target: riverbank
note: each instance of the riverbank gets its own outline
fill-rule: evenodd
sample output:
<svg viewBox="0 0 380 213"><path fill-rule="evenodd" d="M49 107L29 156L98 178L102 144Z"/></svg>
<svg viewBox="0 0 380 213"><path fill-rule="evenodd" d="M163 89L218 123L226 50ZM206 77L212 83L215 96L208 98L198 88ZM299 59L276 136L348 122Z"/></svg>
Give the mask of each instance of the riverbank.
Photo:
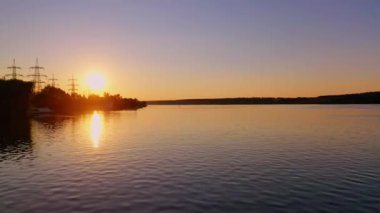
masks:
<svg viewBox="0 0 380 213"><path fill-rule="evenodd" d="M230 98L203 99L191 99L169 100L164 100L146 101L150 105L249 105L272 104L380 104L380 92L369 92L365 93L350 94L338 95L334 95L314 97L308 97L286 98L262 97L256 97Z"/></svg>
<svg viewBox="0 0 380 213"><path fill-rule="evenodd" d="M95 95L90 95L86 97L76 94L71 95L67 93L60 89L52 87L46 87L39 93L34 96L32 101L32 105L37 108L42 109L49 109L54 112L59 113L71 113L78 113L97 110L101 111L124 110L136 110L147 106L145 102L130 98L124 98L118 94L116 95L111 95L106 92L103 96Z"/></svg>
<svg viewBox="0 0 380 213"><path fill-rule="evenodd" d="M4 121L19 118L24 118L36 113L44 113L73 114L96 110L104 111L121 110L136 110L147 106L146 102L133 98L124 98L118 94L117 95L113 95L106 93L102 96L96 95L91 95L87 97L76 94L69 94L58 88L48 86L38 93L33 93L33 83L17 80L0 80L0 116Z"/></svg>

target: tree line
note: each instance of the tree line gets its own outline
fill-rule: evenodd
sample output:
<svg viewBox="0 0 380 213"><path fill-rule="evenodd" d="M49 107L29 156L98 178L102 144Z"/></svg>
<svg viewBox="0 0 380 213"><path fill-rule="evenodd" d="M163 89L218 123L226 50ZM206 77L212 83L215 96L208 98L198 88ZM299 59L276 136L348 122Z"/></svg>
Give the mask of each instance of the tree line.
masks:
<svg viewBox="0 0 380 213"><path fill-rule="evenodd" d="M243 98L229 98L207 99L190 99L172 100L168 100L148 101L148 104L153 105L245 105L276 104L380 104L380 92L370 92L366 93L350 94L340 95L336 95L313 97L284 98L261 97Z"/></svg>
<svg viewBox="0 0 380 213"><path fill-rule="evenodd" d="M76 94L69 94L62 90L51 86L46 87L38 93L33 93L33 89L34 85L33 82L27 82L19 80L0 80L0 114L1 118L8 118L22 116L28 116L32 109L41 108L47 108L56 113L78 113L93 110L135 110L146 106L146 102L130 98L124 98L118 94L114 95L105 92L103 96L95 95L90 95L87 97Z"/></svg>

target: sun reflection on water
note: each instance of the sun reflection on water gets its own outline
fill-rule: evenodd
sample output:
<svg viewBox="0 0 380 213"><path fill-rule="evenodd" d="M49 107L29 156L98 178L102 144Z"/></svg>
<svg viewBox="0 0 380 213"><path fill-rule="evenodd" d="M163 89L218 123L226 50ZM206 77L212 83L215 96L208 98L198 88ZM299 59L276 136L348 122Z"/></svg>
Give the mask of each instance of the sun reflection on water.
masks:
<svg viewBox="0 0 380 213"><path fill-rule="evenodd" d="M92 143L94 148L97 148L99 146L101 133L103 125L103 121L100 114L98 112L94 111L91 120L91 137Z"/></svg>

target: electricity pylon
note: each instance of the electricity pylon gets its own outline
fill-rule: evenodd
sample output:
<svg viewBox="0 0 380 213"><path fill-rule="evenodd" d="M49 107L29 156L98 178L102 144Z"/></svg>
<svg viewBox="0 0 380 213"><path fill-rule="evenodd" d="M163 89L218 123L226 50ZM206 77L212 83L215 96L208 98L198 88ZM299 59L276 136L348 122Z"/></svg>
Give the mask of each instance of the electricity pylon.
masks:
<svg viewBox="0 0 380 213"><path fill-rule="evenodd" d="M55 78L54 75L55 74L52 74L52 78L48 79L51 83L50 86L55 87L59 85L55 83L57 82L55 81L57 81L59 80Z"/></svg>
<svg viewBox="0 0 380 213"><path fill-rule="evenodd" d="M69 79L69 85L68 83L69 89L70 93L71 91L71 95L72 95L76 94L77 90L78 83L77 85L76 81L78 80L74 79L74 78L73 74L71 79Z"/></svg>
<svg viewBox="0 0 380 213"><path fill-rule="evenodd" d="M47 76L40 73L40 70L44 69L44 67L39 66L38 59L37 57L35 66L30 67L30 69L34 70L34 74L29 75L27 76L33 77L33 82L35 86L35 92L37 92L41 91L42 87L42 84L46 83L40 79L42 78L40 77L47 77Z"/></svg>
<svg viewBox="0 0 380 213"><path fill-rule="evenodd" d="M4 77L4 79L9 76L12 78L10 79L16 80L18 76L22 76L22 75L17 73L17 70L21 70L21 67L16 66L15 59L13 59L13 65L6 68L11 70L11 74L6 74Z"/></svg>

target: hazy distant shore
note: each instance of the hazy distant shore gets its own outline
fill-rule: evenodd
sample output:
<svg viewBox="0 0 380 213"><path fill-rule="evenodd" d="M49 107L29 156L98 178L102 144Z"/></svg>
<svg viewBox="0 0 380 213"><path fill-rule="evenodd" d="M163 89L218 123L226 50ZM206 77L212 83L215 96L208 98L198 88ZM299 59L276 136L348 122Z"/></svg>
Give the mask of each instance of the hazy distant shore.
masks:
<svg viewBox="0 0 380 213"><path fill-rule="evenodd" d="M147 101L147 105L249 105L272 104L380 104L380 92L368 92L366 93L349 94L339 95L333 95L313 97L284 98L262 97L252 97L226 98L204 99L190 99L168 100L161 100Z"/></svg>

